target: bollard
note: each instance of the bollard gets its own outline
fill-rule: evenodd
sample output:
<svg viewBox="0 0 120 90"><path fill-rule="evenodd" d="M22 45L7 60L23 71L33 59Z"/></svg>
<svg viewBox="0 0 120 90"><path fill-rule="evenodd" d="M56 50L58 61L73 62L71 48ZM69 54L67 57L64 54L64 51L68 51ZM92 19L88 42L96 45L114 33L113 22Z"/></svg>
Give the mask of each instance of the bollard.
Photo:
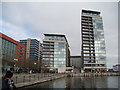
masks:
<svg viewBox="0 0 120 90"><path fill-rule="evenodd" d="M17 85L17 81L18 77L16 75L16 83Z"/></svg>
<svg viewBox="0 0 120 90"><path fill-rule="evenodd" d="M42 74L42 79L43 77L43 72Z"/></svg>
<svg viewBox="0 0 120 90"><path fill-rule="evenodd" d="M42 73L42 78L44 78L44 73Z"/></svg>
<svg viewBox="0 0 120 90"><path fill-rule="evenodd" d="M49 76L49 72L47 76L48 78Z"/></svg>
<svg viewBox="0 0 120 90"><path fill-rule="evenodd" d="M43 78L43 73L41 73L41 78Z"/></svg>
<svg viewBox="0 0 120 90"><path fill-rule="evenodd" d="M34 82L35 80L35 74L34 76Z"/></svg>
<svg viewBox="0 0 120 90"><path fill-rule="evenodd" d="M43 77L45 77L44 73L43 72Z"/></svg>
<svg viewBox="0 0 120 90"><path fill-rule="evenodd" d="M46 76L47 76L48 78L49 74L48 72Z"/></svg>
<svg viewBox="0 0 120 90"><path fill-rule="evenodd" d="M31 76L29 76L29 83L31 80Z"/></svg>
<svg viewBox="0 0 120 90"><path fill-rule="evenodd" d="M23 76L23 84L25 81L25 76Z"/></svg>
<svg viewBox="0 0 120 90"><path fill-rule="evenodd" d="M38 75L38 81L39 79L39 73Z"/></svg>
<svg viewBox="0 0 120 90"><path fill-rule="evenodd" d="M42 79L42 72L40 75Z"/></svg>

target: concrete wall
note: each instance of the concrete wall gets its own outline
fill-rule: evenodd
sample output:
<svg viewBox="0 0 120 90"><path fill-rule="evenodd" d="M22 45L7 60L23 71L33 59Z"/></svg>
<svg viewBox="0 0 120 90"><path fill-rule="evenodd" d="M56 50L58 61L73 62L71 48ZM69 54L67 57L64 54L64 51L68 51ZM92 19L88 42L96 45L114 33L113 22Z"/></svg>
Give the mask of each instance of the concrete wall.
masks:
<svg viewBox="0 0 120 90"><path fill-rule="evenodd" d="M66 69L74 69L71 67L58 67L58 73L65 73L66 71Z"/></svg>

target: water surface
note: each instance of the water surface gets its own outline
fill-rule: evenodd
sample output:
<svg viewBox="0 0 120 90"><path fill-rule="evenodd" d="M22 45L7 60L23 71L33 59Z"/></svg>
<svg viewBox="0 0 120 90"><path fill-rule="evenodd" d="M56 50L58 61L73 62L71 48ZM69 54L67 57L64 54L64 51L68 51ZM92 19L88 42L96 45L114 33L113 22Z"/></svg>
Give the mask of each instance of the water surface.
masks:
<svg viewBox="0 0 120 90"><path fill-rule="evenodd" d="M118 83L118 78L120 77L116 76L106 76L102 77L66 77L55 80L42 83L27 87L28 88L45 88L43 89L48 88L120 88Z"/></svg>

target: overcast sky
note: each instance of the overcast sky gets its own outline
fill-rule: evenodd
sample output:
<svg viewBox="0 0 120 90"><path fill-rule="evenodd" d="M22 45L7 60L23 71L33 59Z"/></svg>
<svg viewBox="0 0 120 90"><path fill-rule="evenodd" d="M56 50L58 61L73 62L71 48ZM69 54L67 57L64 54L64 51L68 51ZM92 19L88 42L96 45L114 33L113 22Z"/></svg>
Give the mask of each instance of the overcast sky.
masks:
<svg viewBox="0 0 120 90"><path fill-rule="evenodd" d="M0 7L2 7L2 16L0 16L0 28L1 32L18 41L18 40L23 39L30 38L34 38L38 39L42 42L44 32L45 33L53 33L62 34L66 35L66 37L69 43L70 47L71 55L81 55L81 27L80 29L81 25L81 10L84 9L99 11L101 12L101 15L103 19L103 23L105 36L106 48L107 61L107 65L108 67L112 67L113 65L118 63L118 6L117 2L91 2L81 2L77 3L71 2L63 3L59 2L57 3L49 2L51 3L36 2L38 3L32 2L23 3L17 2L18 3L13 2L9 3L5 2L7 3L2 3Z"/></svg>

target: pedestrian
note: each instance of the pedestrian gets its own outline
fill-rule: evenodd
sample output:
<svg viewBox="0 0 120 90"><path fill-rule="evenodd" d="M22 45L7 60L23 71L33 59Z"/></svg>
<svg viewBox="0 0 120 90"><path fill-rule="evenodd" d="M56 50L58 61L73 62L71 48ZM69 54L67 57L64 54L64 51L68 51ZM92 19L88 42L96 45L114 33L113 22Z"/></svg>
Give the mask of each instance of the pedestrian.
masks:
<svg viewBox="0 0 120 90"><path fill-rule="evenodd" d="M2 79L2 90L9 90L16 89L16 85L15 87L13 80L11 78L13 77L13 73L11 71L7 71L5 75Z"/></svg>
<svg viewBox="0 0 120 90"><path fill-rule="evenodd" d="M32 72L32 70L30 70L29 73L30 75Z"/></svg>

